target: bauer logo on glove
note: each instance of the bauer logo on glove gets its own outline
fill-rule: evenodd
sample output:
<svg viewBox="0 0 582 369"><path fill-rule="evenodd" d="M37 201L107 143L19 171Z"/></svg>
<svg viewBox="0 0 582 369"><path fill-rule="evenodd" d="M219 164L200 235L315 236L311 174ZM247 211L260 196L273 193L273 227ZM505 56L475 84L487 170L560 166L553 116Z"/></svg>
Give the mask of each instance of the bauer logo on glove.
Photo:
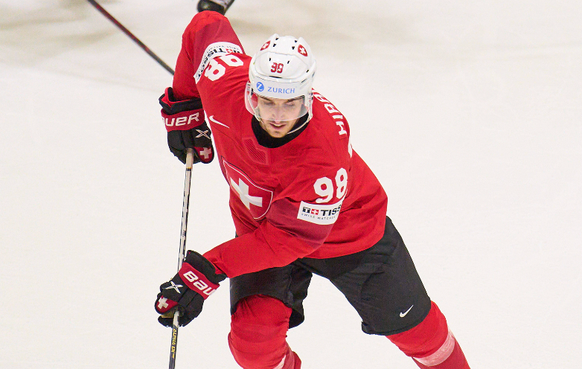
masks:
<svg viewBox="0 0 582 369"><path fill-rule="evenodd" d="M193 114L172 117L163 115L163 120L165 124L167 130L176 129L186 129L200 125L200 112L191 113Z"/></svg>
<svg viewBox="0 0 582 369"><path fill-rule="evenodd" d="M227 277L217 272L216 268L205 258L201 255L193 251L189 251L178 273L169 281L162 284L155 303L155 309L161 315L158 319L161 324L165 326L172 326L173 322L173 312L177 310L180 312L179 322L180 326L185 326L200 314L205 299L213 293L219 287L219 283Z"/></svg>

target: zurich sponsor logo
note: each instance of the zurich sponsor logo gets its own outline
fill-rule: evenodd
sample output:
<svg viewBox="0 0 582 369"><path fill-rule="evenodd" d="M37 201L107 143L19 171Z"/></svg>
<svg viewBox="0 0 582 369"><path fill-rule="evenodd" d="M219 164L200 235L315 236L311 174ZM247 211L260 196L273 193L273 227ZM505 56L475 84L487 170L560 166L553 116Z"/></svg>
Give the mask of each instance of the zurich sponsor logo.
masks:
<svg viewBox="0 0 582 369"><path fill-rule="evenodd" d="M287 88L273 87L267 86L268 92L287 95L291 94L295 94L295 88Z"/></svg>
<svg viewBox="0 0 582 369"><path fill-rule="evenodd" d="M256 87L257 87L257 91L260 92L264 91L264 86L261 82L257 82Z"/></svg>

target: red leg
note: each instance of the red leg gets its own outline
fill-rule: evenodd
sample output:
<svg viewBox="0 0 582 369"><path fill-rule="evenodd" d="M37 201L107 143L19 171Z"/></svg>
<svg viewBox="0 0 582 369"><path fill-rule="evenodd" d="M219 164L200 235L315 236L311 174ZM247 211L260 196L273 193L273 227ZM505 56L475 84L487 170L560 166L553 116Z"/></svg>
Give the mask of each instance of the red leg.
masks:
<svg viewBox="0 0 582 369"><path fill-rule="evenodd" d="M255 295L244 299L238 303L236 313L232 316L231 329L229 336L229 346L236 361L243 369L298 369L302 366L300 359L290 348L286 341L286 337L291 309L278 300L267 296Z"/></svg>
<svg viewBox="0 0 582 369"><path fill-rule="evenodd" d="M433 302L430 312L424 320L417 326L407 331L387 337L407 355L411 357L420 368L425 369L470 369L462 350L455 338L449 330L446 320L436 304Z"/></svg>

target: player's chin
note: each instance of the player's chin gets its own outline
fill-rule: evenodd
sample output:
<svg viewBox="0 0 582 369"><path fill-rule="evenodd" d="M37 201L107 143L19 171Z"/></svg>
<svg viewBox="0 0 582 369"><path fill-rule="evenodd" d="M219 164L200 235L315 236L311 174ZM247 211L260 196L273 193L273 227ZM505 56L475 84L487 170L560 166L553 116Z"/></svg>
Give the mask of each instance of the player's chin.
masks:
<svg viewBox="0 0 582 369"><path fill-rule="evenodd" d="M284 136L287 134L291 127L291 122L289 121L278 122L272 121L265 121L266 131L273 137L279 138Z"/></svg>

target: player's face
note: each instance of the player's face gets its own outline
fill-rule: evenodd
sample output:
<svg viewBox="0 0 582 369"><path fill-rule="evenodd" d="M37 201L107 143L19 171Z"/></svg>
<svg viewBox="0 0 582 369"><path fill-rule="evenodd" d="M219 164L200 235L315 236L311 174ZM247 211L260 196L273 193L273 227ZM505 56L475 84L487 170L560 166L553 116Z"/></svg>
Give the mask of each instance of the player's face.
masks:
<svg viewBox="0 0 582 369"><path fill-rule="evenodd" d="M258 96L257 105L261 119L260 120L260 125L271 137L278 138L284 137L294 126L301 114L303 102L303 97L300 97L292 99L282 99Z"/></svg>

